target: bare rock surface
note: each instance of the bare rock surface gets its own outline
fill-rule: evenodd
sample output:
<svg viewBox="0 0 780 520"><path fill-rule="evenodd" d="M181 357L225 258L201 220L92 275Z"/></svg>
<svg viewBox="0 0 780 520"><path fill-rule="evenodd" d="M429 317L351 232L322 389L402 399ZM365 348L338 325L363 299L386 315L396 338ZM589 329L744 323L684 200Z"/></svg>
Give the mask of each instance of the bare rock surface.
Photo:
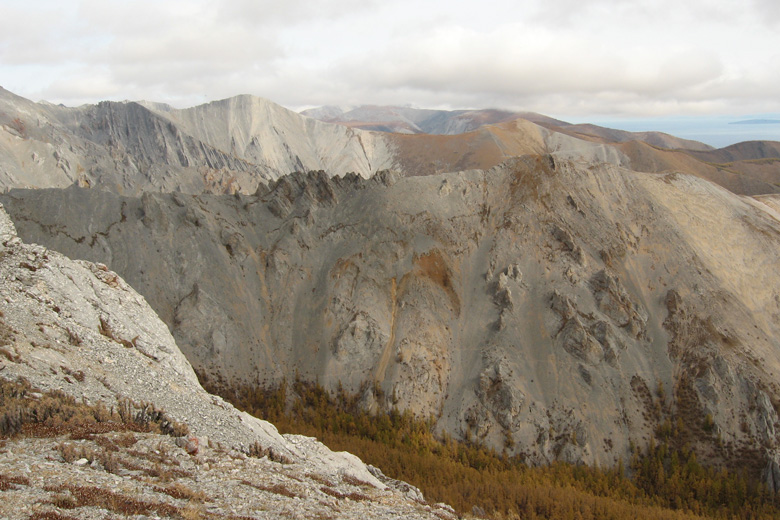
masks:
<svg viewBox="0 0 780 520"><path fill-rule="evenodd" d="M153 459L163 457L158 463L170 466L168 475L181 473L195 495L205 497L199 507L259 518L272 518L288 510L300 515L314 510L348 519L360 515L387 517L404 513L416 518L432 518L432 509L399 485L390 487L376 476L382 473L367 467L354 454L333 452L313 438L279 434L274 426L239 411L225 401L204 391L164 323L160 321L144 298L104 265L71 260L59 253L20 240L4 209L0 206L0 377L11 381L24 380L39 392L59 391L92 405L99 403L114 409L126 402L141 406L148 402L172 421L188 425L189 437L176 438L145 434L133 452L122 451L124 457ZM6 441L0 450L0 480L18 482L5 492L0 509L4 518L26 518L35 511L44 511L56 495L80 493L76 486L128 493L136 500L144 501L162 479L138 482L135 476L152 471L136 461L103 467L95 454L107 442L87 438L75 443L85 456L70 460L56 453L64 439L21 439ZM79 518L102 518L106 509L98 506L80 512ZM278 480L290 484L289 497L278 489ZM262 459L247 459L246 453L266 454ZM162 517L178 515L162 508ZM292 502L279 503L279 493ZM359 493L360 499L349 499L350 493Z"/></svg>
<svg viewBox="0 0 780 520"><path fill-rule="evenodd" d="M102 519L107 517L154 518L179 518L251 519L302 518L361 519L370 518L457 519L452 509L442 504L432 505L389 487L383 488L347 475L317 473L316 466L299 463L281 464L265 458L248 457L240 452L205 446L193 454L178 446L174 439L163 435L114 432L89 436L85 439L73 439L67 436L52 438L25 438L5 442L0 448L0 482L3 490L0 513L7 520L26 520L33 515L60 514L57 518Z"/></svg>
<svg viewBox="0 0 780 520"><path fill-rule="evenodd" d="M204 192L231 193L238 191L252 194L262 180L272 180L291 172L326 168L335 175L354 171L366 176L394 164L392 144L381 135L306 118L264 99L250 96L240 96L184 110L149 102L105 102L73 108L29 101L0 88L0 187L65 187L74 184L126 194L139 194L145 191L200 193Z"/></svg>
<svg viewBox="0 0 780 520"><path fill-rule="evenodd" d="M706 461L762 469L778 452L780 337L780 222L773 198L741 197L702 179L682 174L647 175L606 164L544 155L519 157L493 169L411 178L385 172L366 180L354 175L333 178L322 172L291 175L259 188L254 195L218 196L147 195L144 200L83 189L12 191L2 198L23 236L79 258L104 262L140 290L171 329L181 349L196 368L231 381L273 385L297 375L335 390L339 384L362 395L365 408L398 407L435 420L438 428L460 438L475 439L539 465L557 460L608 465L629 457L629 445L644 446L667 420L687 426L683 434Z"/></svg>

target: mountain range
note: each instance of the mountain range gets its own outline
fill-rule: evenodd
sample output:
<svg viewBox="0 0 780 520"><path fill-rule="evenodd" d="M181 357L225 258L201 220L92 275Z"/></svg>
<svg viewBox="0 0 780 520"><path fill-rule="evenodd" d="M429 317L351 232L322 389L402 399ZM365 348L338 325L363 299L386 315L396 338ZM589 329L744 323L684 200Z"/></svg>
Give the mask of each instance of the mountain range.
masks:
<svg viewBox="0 0 780 520"><path fill-rule="evenodd" d="M683 171L715 182L738 194L778 193L780 146L775 142L746 142L715 151L705 145L656 132L632 133L589 125L573 125L537 114L496 111L441 111L365 106L342 113L331 108L304 112L339 124L329 124L291 111L261 98L244 95L183 110L152 102L106 102L74 108L31 102L0 88L0 187L65 187L74 183L134 196L146 191L197 193L253 193L262 181L274 180L288 173L322 170L333 176L353 172L366 178L383 169L395 169L408 176L491 168L517 155L550 153L558 157L609 163L648 173ZM414 134L377 131L402 127L414 129Z"/></svg>
<svg viewBox="0 0 780 520"><path fill-rule="evenodd" d="M197 371L227 382L271 388L297 377L359 394L365 410L402 409L431 420L437 432L490 446L535 465L562 461L604 466L618 465L637 446L648 446L669 423L702 460L729 468L743 468L780 489L780 291L780 142L747 142L720 149L658 133L630 133L587 125L572 125L539 115L489 111L424 111L391 107L325 108L299 115L260 98L241 96L184 110L147 102L104 103L72 108L30 102L5 91L0 92L0 182L7 191L0 197L22 238L81 259L106 264L143 296L171 331L178 347Z"/></svg>

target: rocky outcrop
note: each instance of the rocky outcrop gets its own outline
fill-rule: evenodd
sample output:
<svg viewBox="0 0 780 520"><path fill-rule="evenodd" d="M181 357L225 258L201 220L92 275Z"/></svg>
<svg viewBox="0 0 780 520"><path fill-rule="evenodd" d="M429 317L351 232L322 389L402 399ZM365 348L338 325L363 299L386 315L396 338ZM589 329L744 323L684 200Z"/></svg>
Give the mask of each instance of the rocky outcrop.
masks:
<svg viewBox="0 0 780 520"><path fill-rule="evenodd" d="M99 456L108 445L118 452L122 434L87 435L67 449L83 455L68 458L62 437L48 440L22 439L4 441L0 454L3 477L17 483L19 492L0 505L0 514L5 518L28 518L31 504L54 504L64 491L77 503L86 483L94 496L130 492L137 508L148 507L164 516L181 517L181 508L169 498L187 498L179 492L159 502L165 471L179 475L180 492L186 482L194 496L211 496L212 512L261 507L266 510L274 495L305 500L291 504L274 506L280 515L285 509L320 511L342 510L348 515L397 516L400 510L419 518L452 517L450 510L423 505L419 491L387 478L349 453L334 453L314 439L296 435L280 435L273 425L248 415L202 389L195 374L166 327L143 298L106 265L73 260L41 246L23 243L17 236L13 223L0 205L0 377L8 381L22 380L35 391L30 398L54 391L90 405L103 405L103 410L136 407L166 416L167 424L185 424L188 437L173 439L147 434L140 439L131 434L134 451ZM144 460L144 450L158 455L158 470L150 469L149 460L128 461L129 456ZM48 466L45 474L29 469L42 463ZM141 474L161 479L139 484ZM231 494L220 493L224 486L234 489ZM102 504L85 502L99 510ZM247 460L247 454L264 457Z"/></svg>
<svg viewBox="0 0 780 520"><path fill-rule="evenodd" d="M775 403L780 402L774 374L780 373L780 299L776 266L780 244L780 220L771 205L731 193L703 180L681 174L647 175L606 165L585 165L547 156L524 156L490 170L411 178L385 173L367 180L354 175L296 174L259 187L253 195L217 196L148 195L141 200L86 189L13 191L1 197L24 237L80 258L103 262L140 290L171 329L181 350L198 369L233 380L273 385L296 374L336 390L382 389L364 399L366 407L395 407L433 418L440 429L462 438L475 439L539 464L558 459L608 465L627 457L630 444L644 445L664 421L681 419L702 457L724 464L761 467L776 449Z"/></svg>

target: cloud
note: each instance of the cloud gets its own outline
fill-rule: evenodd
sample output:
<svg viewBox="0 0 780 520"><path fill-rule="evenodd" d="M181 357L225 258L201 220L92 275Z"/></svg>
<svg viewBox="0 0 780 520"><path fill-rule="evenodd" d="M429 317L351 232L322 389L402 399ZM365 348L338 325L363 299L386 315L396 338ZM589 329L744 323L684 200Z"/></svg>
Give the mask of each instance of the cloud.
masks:
<svg viewBox="0 0 780 520"><path fill-rule="evenodd" d="M776 26L780 21L780 4L775 0L752 0L753 7L755 9L759 19L763 20L767 25Z"/></svg>
<svg viewBox="0 0 780 520"><path fill-rule="evenodd" d="M681 89L693 88L717 79L723 66L712 52L692 48L668 53L659 53L640 48L619 54L605 49L601 44L574 34L567 37L557 36L544 29L529 29L523 26L505 26L490 33L481 33L457 27L442 29L390 49L380 56L372 56L357 62L343 63L336 74L367 83L374 88L390 89L404 87L423 90L524 97L536 95L555 94L585 95L608 91L628 91L650 96L677 92Z"/></svg>
<svg viewBox="0 0 780 520"><path fill-rule="evenodd" d="M284 2L273 0L239 0L227 1L216 2L219 14L218 19L222 22L231 22L241 20L253 25L264 25L284 23L301 23L311 19L324 20L330 20L376 8L380 3L376 0L319 0L315 2L304 0L288 0Z"/></svg>
<svg viewBox="0 0 780 520"><path fill-rule="evenodd" d="M374 0L341 0L272 2L267 0L37 0L34 6L14 0L0 0L4 15L0 22L0 78L23 89L20 94L72 104L103 99L153 99L181 106L242 93L257 94L286 105L388 103L451 108L489 106L535 110L548 113L691 112L751 107L777 107L778 61L774 21L780 20L780 5L773 0L751 0L751 4L730 0L628 0L616 3L609 0L484 0L476 10L473 3L448 0L378 2Z"/></svg>

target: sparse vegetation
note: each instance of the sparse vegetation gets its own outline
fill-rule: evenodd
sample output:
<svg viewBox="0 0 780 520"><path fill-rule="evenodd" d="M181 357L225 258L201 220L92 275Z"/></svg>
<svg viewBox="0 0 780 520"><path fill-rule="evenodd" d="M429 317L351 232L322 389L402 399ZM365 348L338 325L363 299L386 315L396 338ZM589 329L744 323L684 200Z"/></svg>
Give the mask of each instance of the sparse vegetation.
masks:
<svg viewBox="0 0 780 520"><path fill-rule="evenodd" d="M29 485L29 480L27 477L19 476L8 476L0 473L0 491L6 491L13 488L18 485Z"/></svg>
<svg viewBox="0 0 780 520"><path fill-rule="evenodd" d="M68 485L50 489L56 492L68 492L71 499L60 501L54 505L63 509L73 509L83 507L94 506L127 516L132 515L147 515L155 513L173 517L180 517L182 509L167 503L153 503L140 500L123 494L100 488L88 486Z"/></svg>
<svg viewBox="0 0 780 520"><path fill-rule="evenodd" d="M532 468L504 455L473 443L458 442L447 436L436 437L432 431L433 423L393 410L373 416L360 411L358 395L350 395L340 388L333 396L317 385L297 381L292 385L283 384L273 391L252 387L228 387L202 377L205 386L254 415L274 422L281 431L316 436L334 450L348 450L381 469L388 475L419 487L430 502L447 502L463 513L471 513L474 506L483 509L491 518L666 519L711 518L780 518L777 499L763 484L737 473L701 466L692 450L674 445L673 438L680 425L680 420L662 421L658 434L663 440L642 451L635 448L628 468L621 461L616 468L603 469L557 463L547 467ZM288 393L292 393L291 406L287 409ZM331 495L329 486L324 485L322 491Z"/></svg>
<svg viewBox="0 0 780 520"><path fill-rule="evenodd" d="M258 490L264 491L289 498L295 498L299 496L299 495L292 491L285 485L281 483L277 483L270 486L265 485L261 484L257 484L246 480L242 480L242 484L252 487Z"/></svg>
<svg viewBox="0 0 780 520"><path fill-rule="evenodd" d="M117 431L155 432L175 436L187 435L188 429L186 425L170 420L163 411L148 403L134 403L127 400L120 402L116 409L110 409L101 403L93 405L78 401L74 398L62 392L56 391L43 392L37 391L25 380L11 381L0 379L0 439L22 435L50 437L68 433L74 437ZM78 377L79 371L73 376Z"/></svg>
<svg viewBox="0 0 780 520"><path fill-rule="evenodd" d="M198 503L202 503L208 501L208 499L203 491L194 491L182 483L176 482L164 487L154 487L155 491L166 494L176 499L192 501Z"/></svg>

